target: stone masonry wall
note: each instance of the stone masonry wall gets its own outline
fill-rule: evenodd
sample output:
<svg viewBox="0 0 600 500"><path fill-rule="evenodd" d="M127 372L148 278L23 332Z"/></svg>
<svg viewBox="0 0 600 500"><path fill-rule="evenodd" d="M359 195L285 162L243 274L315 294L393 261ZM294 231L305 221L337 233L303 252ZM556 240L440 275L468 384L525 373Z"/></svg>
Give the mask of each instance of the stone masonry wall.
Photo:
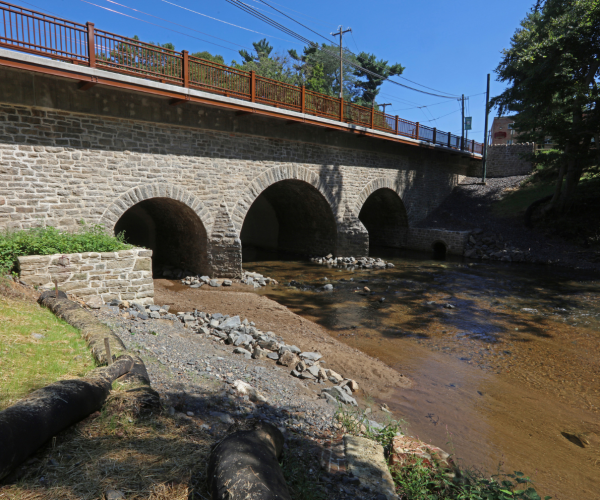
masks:
<svg viewBox="0 0 600 500"><path fill-rule="evenodd" d="M437 207L466 173L458 156L407 146L392 154L210 130L24 106L0 104L0 229L17 229L48 225L73 230L79 221L103 224L110 232L125 211L140 201L160 197L176 200L194 211L206 229L208 258L206 274L235 276L241 271L240 234L245 215L254 201L267 187L280 180L298 179L316 188L326 201L337 224L336 255L366 255L368 251L368 232L357 217L367 196L383 186L394 190L405 205L409 224L417 223Z"/></svg>
<svg viewBox="0 0 600 500"><path fill-rule="evenodd" d="M446 253L463 256L470 231L452 231L436 229L410 228L408 235L408 247L415 250L432 251L434 243L441 242L446 246Z"/></svg>
<svg viewBox="0 0 600 500"><path fill-rule="evenodd" d="M154 292L151 261L152 251L140 248L135 249L101 253L93 252L70 254L56 254L44 256L25 256L17 258L21 280L28 284L49 289L54 289L54 279L58 282L59 289L86 301L97 294L106 302L115 299L134 301L144 304L153 304Z"/></svg>
<svg viewBox="0 0 600 500"><path fill-rule="evenodd" d="M535 143L522 143L524 144L500 145L488 145L487 152L487 170L486 175L491 178L516 176L529 174L534 170L531 162L522 158L522 155L530 154L535 151ZM469 177L482 177L481 164L480 162L469 168Z"/></svg>

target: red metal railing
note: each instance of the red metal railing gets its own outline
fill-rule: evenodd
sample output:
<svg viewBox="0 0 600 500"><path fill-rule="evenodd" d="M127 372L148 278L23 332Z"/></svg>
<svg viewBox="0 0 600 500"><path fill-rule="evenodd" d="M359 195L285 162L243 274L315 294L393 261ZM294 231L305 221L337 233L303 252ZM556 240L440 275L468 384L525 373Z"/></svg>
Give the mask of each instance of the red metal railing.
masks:
<svg viewBox="0 0 600 500"><path fill-rule="evenodd" d="M39 55L76 64L81 64L191 88L339 121L456 149L482 154L484 145L473 141L464 141L458 136L375 110L307 89L239 70L228 66L189 56L187 51L178 52L94 28L94 23L79 24L0 1L2 20L0 27L0 47Z"/></svg>

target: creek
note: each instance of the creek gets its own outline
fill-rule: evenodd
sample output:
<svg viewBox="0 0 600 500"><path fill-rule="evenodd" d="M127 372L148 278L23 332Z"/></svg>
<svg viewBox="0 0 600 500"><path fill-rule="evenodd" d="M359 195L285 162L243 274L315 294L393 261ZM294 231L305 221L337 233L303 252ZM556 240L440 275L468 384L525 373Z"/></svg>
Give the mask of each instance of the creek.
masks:
<svg viewBox="0 0 600 500"><path fill-rule="evenodd" d="M534 480L539 493L558 499L600 498L600 277L576 271L524 264L468 263L461 259L438 261L406 252L387 259L396 267L383 270L354 270L334 268L303 261L264 260L244 263L244 269L277 279L281 285L256 290L325 328L332 337L381 360L414 381L410 389L399 389L384 401L375 394L366 396L378 403L386 402L395 415L405 419L407 432L453 453L463 467L476 468L488 473L522 471ZM333 291L321 290L327 282L333 285ZM286 285L293 279L303 285L294 287Z"/></svg>

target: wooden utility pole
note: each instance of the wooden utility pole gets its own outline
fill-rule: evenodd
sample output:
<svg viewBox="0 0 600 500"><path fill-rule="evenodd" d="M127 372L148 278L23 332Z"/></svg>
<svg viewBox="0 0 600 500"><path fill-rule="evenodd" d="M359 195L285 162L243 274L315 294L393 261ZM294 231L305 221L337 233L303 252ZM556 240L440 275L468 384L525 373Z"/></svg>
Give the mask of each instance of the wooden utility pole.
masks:
<svg viewBox="0 0 600 500"><path fill-rule="evenodd" d="M337 32L330 33L333 36L340 36L340 91L339 95L340 99L343 99L343 34L353 31L349 28L344 31L341 25L340 25Z"/></svg>
<svg viewBox="0 0 600 500"><path fill-rule="evenodd" d="M462 94L462 108L461 106L462 112L462 123L461 142L460 149L464 151L465 133L465 125L464 121L465 115L464 117L465 99L464 94Z"/></svg>
<svg viewBox="0 0 600 500"><path fill-rule="evenodd" d="M488 74L487 77L486 103L485 112L485 117L483 150L482 171L482 183L486 183L487 163L487 156L488 134L488 124L489 106L490 84L490 74Z"/></svg>
<svg viewBox="0 0 600 500"><path fill-rule="evenodd" d="M380 104L378 105L383 107L383 112L385 115L385 111L387 106L391 106L393 104L389 103L383 103L385 104ZM374 102L373 100L373 104L374 106Z"/></svg>

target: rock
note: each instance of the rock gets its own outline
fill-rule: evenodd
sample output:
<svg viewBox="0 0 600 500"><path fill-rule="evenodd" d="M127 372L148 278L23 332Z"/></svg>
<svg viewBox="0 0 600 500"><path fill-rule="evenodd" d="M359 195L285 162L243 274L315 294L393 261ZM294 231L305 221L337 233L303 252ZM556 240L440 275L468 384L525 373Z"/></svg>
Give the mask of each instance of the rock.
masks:
<svg viewBox="0 0 600 500"><path fill-rule="evenodd" d="M263 349L259 346L255 346L252 356L253 359L262 359L266 358L267 354L268 351L267 351Z"/></svg>
<svg viewBox="0 0 600 500"><path fill-rule="evenodd" d="M338 386L333 387L324 389L321 391L327 393L337 400L338 400L344 404L349 404L354 406L358 406L356 400L345 392L343 389Z"/></svg>
<svg viewBox="0 0 600 500"><path fill-rule="evenodd" d="M444 305L444 308L449 309L454 309L457 307L451 304L448 303Z"/></svg>
<svg viewBox="0 0 600 500"><path fill-rule="evenodd" d="M131 305L132 307L141 313L145 313L145 307L141 304L137 302L132 302Z"/></svg>
<svg viewBox="0 0 600 500"><path fill-rule="evenodd" d="M290 345L292 346L288 346L289 350L294 354L299 354L301 353L301 349L294 345Z"/></svg>
<svg viewBox="0 0 600 500"><path fill-rule="evenodd" d="M343 378L340 374L330 369L326 371L326 372L328 376L329 380L335 384L340 384L343 380Z"/></svg>
<svg viewBox="0 0 600 500"><path fill-rule="evenodd" d="M219 325L219 321L215 319L212 319L209 324L210 327L213 328L217 328Z"/></svg>
<svg viewBox="0 0 600 500"><path fill-rule="evenodd" d="M306 370L307 369L307 365L302 360L297 364L295 369L300 372L302 372Z"/></svg>
<svg viewBox="0 0 600 500"><path fill-rule="evenodd" d="M32 332L31 337L35 339L40 340L46 337L42 334L37 333L33 333Z"/></svg>
<svg viewBox="0 0 600 500"><path fill-rule="evenodd" d="M200 277L201 278L199 279L203 282L208 284L210 282L210 278L208 276L204 276Z"/></svg>
<svg viewBox="0 0 600 500"><path fill-rule="evenodd" d="M296 370L292 370L291 373L291 375L295 377L300 378L301 374Z"/></svg>
<svg viewBox="0 0 600 500"><path fill-rule="evenodd" d="M529 308L522 308L521 311L523 312L530 313L535 314L533 313L538 313L538 311L537 309Z"/></svg>
<svg viewBox="0 0 600 500"><path fill-rule="evenodd" d="M320 360L322 357L322 355L316 352L303 352L299 354L301 358L307 359L314 362Z"/></svg>
<svg viewBox="0 0 600 500"><path fill-rule="evenodd" d="M127 301L122 301L122 302L119 306L120 309L129 309L130 307L130 303Z"/></svg>
<svg viewBox="0 0 600 500"><path fill-rule="evenodd" d="M280 356L277 363L284 366L289 367L294 367L298 364L299 358L295 354L288 350L287 350Z"/></svg>
<svg viewBox="0 0 600 500"><path fill-rule="evenodd" d="M194 413L192 411L188 411L186 414L187 416L192 417L194 416Z"/></svg>
<svg viewBox="0 0 600 500"><path fill-rule="evenodd" d="M204 284L202 283L198 283L191 285L190 288L194 288L195 289L199 288Z"/></svg>
<svg viewBox="0 0 600 500"><path fill-rule="evenodd" d="M359 387L356 381L350 379L346 379L342 385L341 383L342 386L347 387L348 387L351 392L357 392L359 388Z"/></svg>
<svg viewBox="0 0 600 500"><path fill-rule="evenodd" d="M142 320L148 320L149 318L149 316L145 313L139 313L137 317Z"/></svg>
<svg viewBox="0 0 600 500"><path fill-rule="evenodd" d="M330 393L322 393L321 396L322 398L327 400L327 403L331 405L331 406L338 407L339 405L339 403L337 399L329 394Z"/></svg>
<svg viewBox="0 0 600 500"><path fill-rule="evenodd" d="M270 352L267 354L267 358L274 360L278 360L279 358L279 354L275 352Z"/></svg>
<svg viewBox="0 0 600 500"><path fill-rule="evenodd" d="M108 489L105 493L105 499L108 500L118 500L125 499L125 497L124 493L118 490Z"/></svg>
<svg viewBox="0 0 600 500"><path fill-rule="evenodd" d="M230 280L223 280L223 281L222 285L225 286L232 286L232 281Z"/></svg>
<svg viewBox="0 0 600 500"><path fill-rule="evenodd" d="M149 317L155 319L159 319L160 317L160 313L157 311L153 311L149 313Z"/></svg>
<svg viewBox="0 0 600 500"><path fill-rule="evenodd" d="M224 319L224 318L223 314L219 313L214 313L216 314L212 314L211 319L219 320Z"/></svg>
<svg viewBox="0 0 600 500"><path fill-rule="evenodd" d="M267 398L259 392L253 387L248 383L241 380L235 380L232 386L239 394L243 395L247 395L251 401L256 402L266 402Z"/></svg>
<svg viewBox="0 0 600 500"><path fill-rule="evenodd" d="M188 323L196 321L196 319L193 315L185 314L182 319L184 323Z"/></svg>
<svg viewBox="0 0 600 500"><path fill-rule="evenodd" d="M369 289L371 288L369 288L365 286L364 288L363 286L363 291L368 292L372 291Z"/></svg>
<svg viewBox="0 0 600 500"><path fill-rule="evenodd" d="M148 308L148 310L152 312L154 311L158 311L160 310L160 306L154 305L150 305Z"/></svg>
<svg viewBox="0 0 600 500"><path fill-rule="evenodd" d="M279 344L274 340L270 339L268 340L259 340L258 345L263 348L269 350L274 351L279 349Z"/></svg>
<svg viewBox="0 0 600 500"><path fill-rule="evenodd" d="M586 447L590 446L591 442L589 434L587 433L571 431L564 431L560 434L572 443L582 448L586 448Z"/></svg>
<svg viewBox="0 0 600 500"><path fill-rule="evenodd" d="M323 290L325 291L329 291L333 290L333 285L331 284L327 284L323 286Z"/></svg>
<svg viewBox="0 0 600 500"><path fill-rule="evenodd" d="M238 316L234 316L227 319L221 323L218 327L218 328L222 330L227 329L232 329L237 327L241 325L240 317Z"/></svg>
<svg viewBox="0 0 600 500"><path fill-rule="evenodd" d="M100 296L96 295L91 297L87 300L86 305L92 309L99 309L103 304L104 306L104 302Z"/></svg>
<svg viewBox="0 0 600 500"><path fill-rule="evenodd" d="M307 371L304 371L300 373L300 377L301 379L316 380L316 377L311 374L311 373Z"/></svg>
<svg viewBox="0 0 600 500"><path fill-rule="evenodd" d="M211 279L208 284L212 287L220 287L221 285L221 283L216 280L212 279Z"/></svg>
<svg viewBox="0 0 600 500"><path fill-rule="evenodd" d="M249 358L253 355L249 351L241 347L236 347L233 352L233 353L238 354L242 354L245 356L247 355Z"/></svg>

